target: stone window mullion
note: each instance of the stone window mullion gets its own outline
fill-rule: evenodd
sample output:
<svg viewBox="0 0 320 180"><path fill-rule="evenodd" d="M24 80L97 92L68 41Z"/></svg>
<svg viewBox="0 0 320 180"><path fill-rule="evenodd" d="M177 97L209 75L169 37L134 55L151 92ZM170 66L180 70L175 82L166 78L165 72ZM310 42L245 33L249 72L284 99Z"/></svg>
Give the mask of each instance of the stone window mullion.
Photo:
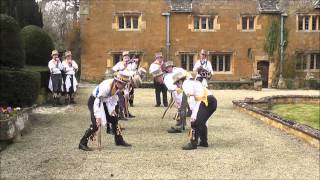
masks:
<svg viewBox="0 0 320 180"><path fill-rule="evenodd" d="M225 67L225 54L223 57L223 70L224 72L226 68Z"/></svg>
<svg viewBox="0 0 320 180"><path fill-rule="evenodd" d="M309 16L309 21L308 28L310 32L312 29L312 16Z"/></svg>
<svg viewBox="0 0 320 180"><path fill-rule="evenodd" d="M309 53L307 56L307 69L310 70L311 59L311 55Z"/></svg>
<svg viewBox="0 0 320 180"><path fill-rule="evenodd" d="M206 17L206 30L209 30L209 19L210 18Z"/></svg>
<svg viewBox="0 0 320 180"><path fill-rule="evenodd" d="M319 30L319 25L320 27L319 20L320 16L316 16L316 30Z"/></svg>

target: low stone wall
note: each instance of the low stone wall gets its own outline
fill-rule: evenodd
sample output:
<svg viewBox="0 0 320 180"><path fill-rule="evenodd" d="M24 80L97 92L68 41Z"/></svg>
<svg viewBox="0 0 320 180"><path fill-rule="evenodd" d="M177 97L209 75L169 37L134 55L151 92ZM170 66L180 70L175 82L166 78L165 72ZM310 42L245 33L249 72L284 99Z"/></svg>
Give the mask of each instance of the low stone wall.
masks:
<svg viewBox="0 0 320 180"><path fill-rule="evenodd" d="M320 131L316 129L309 127L309 126L298 123L291 120L285 119L269 111L273 105L278 104L284 104L288 103L292 104L295 103L318 104L320 103L320 96L312 96L290 95L286 96L282 95L283 96L273 96L262 98L258 100L254 100L253 98L247 98L244 100L233 101L233 105L242 112L245 112L262 121L267 124L285 131L286 132L292 134L314 146L320 149Z"/></svg>
<svg viewBox="0 0 320 180"><path fill-rule="evenodd" d="M211 89L254 89L254 82L252 81L208 81L208 88ZM153 82L151 81L143 81L140 88L153 88Z"/></svg>

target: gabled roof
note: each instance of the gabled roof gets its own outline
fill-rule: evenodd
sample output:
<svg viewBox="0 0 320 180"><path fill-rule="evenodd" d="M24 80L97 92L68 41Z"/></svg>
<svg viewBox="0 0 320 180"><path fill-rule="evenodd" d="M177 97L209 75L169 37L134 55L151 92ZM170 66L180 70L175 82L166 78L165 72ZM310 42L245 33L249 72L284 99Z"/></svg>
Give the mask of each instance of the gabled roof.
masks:
<svg viewBox="0 0 320 180"><path fill-rule="evenodd" d="M280 13L280 8L279 10L278 3L280 1L276 0L258 0L259 5L259 9L260 13L272 13L270 14L275 13Z"/></svg>
<svg viewBox="0 0 320 180"><path fill-rule="evenodd" d="M170 0L171 13L172 12L181 13L192 12L192 0Z"/></svg>

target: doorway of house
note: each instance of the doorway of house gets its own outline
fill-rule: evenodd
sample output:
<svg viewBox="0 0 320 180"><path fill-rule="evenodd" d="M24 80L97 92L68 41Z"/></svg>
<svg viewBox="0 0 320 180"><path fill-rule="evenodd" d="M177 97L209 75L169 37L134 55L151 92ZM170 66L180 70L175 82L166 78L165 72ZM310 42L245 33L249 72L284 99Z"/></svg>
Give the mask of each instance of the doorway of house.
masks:
<svg viewBox="0 0 320 180"><path fill-rule="evenodd" d="M264 88L268 88L269 71L269 62L267 61L259 61L257 64L257 70L260 70L260 72L262 80L262 87Z"/></svg>

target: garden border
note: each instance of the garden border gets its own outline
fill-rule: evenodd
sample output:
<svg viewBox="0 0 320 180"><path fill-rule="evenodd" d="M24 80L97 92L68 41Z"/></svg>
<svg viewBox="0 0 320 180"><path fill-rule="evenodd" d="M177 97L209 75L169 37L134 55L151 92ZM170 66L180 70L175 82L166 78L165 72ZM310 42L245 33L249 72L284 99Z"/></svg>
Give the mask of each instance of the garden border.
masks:
<svg viewBox="0 0 320 180"><path fill-rule="evenodd" d="M320 100L320 96L314 96L292 95L280 95L276 96L270 96L262 98L258 100L254 100L253 98L245 98L245 100L236 100L232 101L233 105L242 112L245 112L260 120L269 125L282 130L299 138L320 149L320 131L309 126L298 123L288 119L283 118L276 114L266 109L270 109L273 104L286 103L302 103L315 104L319 104Z"/></svg>

